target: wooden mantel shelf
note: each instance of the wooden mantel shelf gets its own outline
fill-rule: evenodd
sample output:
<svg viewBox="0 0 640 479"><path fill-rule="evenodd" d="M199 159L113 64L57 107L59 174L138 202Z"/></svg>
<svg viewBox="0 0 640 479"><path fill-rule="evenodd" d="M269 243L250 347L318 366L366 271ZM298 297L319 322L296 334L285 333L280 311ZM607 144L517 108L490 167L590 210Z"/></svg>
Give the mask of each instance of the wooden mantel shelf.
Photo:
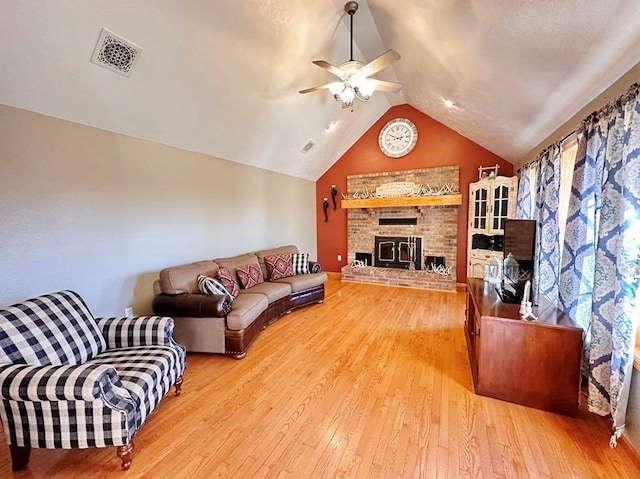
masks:
<svg viewBox="0 0 640 479"><path fill-rule="evenodd" d="M405 197L394 197L378 198L341 200L341 206L343 209L358 208L374 208L397 207L428 206L445 206L458 205L462 204L462 194L450 194L448 195L425 196Z"/></svg>

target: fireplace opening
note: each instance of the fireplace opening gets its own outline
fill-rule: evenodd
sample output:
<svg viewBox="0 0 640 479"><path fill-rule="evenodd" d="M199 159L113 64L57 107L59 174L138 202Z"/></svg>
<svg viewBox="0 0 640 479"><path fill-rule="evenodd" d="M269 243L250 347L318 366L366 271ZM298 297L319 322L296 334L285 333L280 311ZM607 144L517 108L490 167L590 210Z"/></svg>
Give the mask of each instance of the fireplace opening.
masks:
<svg viewBox="0 0 640 479"><path fill-rule="evenodd" d="M439 267L446 268L445 260L445 256L436 256L426 255L425 258L425 269L430 270L435 270Z"/></svg>
<svg viewBox="0 0 640 479"><path fill-rule="evenodd" d="M366 253L356 252L355 255L355 260L363 262L364 265L368 266L372 266L373 262L372 259L373 255L370 253Z"/></svg>
<svg viewBox="0 0 640 479"><path fill-rule="evenodd" d="M404 269L411 269L411 264L413 264L413 268L417 270L421 269L422 245L422 238L418 237L384 237L376 236L374 242L374 266Z"/></svg>

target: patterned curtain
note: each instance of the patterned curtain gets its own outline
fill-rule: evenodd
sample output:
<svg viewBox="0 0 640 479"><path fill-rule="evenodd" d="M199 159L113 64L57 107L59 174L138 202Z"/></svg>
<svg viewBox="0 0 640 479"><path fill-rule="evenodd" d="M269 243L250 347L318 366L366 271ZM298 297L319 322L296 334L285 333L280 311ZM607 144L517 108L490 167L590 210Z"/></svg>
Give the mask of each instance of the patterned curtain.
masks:
<svg viewBox="0 0 640 479"><path fill-rule="evenodd" d="M521 219L532 219L532 194L531 196L532 177L535 173L535 168L533 163L529 163L518 170L519 181L518 186L516 209L516 218Z"/></svg>
<svg viewBox="0 0 640 479"><path fill-rule="evenodd" d="M531 218L537 220L537 246L535 254L535 288L537 293L543 293L554 304L558 304L558 285L560 269L560 253L558 215L560 184L560 165L562 154L561 143L551 145L536 158L537 171L535 203Z"/></svg>
<svg viewBox="0 0 640 479"><path fill-rule="evenodd" d="M640 84L635 84L623 97L587 118L578 130L578 150L567 219L559 292L561 307L587 331L585 354L588 359L588 409L601 415L612 414L614 431L610 443L614 447L624 428L633 361L634 342L634 319L640 316L638 292L640 288L640 105L639 98Z"/></svg>

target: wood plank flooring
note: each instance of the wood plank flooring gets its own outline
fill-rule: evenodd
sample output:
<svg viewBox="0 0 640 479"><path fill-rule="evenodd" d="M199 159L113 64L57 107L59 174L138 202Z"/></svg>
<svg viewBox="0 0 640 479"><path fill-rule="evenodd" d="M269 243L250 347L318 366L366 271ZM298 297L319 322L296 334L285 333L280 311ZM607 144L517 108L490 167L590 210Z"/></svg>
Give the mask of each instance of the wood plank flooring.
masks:
<svg viewBox="0 0 640 479"><path fill-rule="evenodd" d="M0 477L35 478L101 477L136 478L392 478L638 478L640 474L634 455L624 448L610 449L608 422L586 411L583 403L576 419L474 395L463 332L464 294L340 282L339 275L331 275L324 304L293 312L263 331L244 359L239 361L217 355L189 354L182 396L167 396L137 434L131 470L122 473L114 448L63 451L34 449L27 470L13 474L4 435L0 440Z"/></svg>

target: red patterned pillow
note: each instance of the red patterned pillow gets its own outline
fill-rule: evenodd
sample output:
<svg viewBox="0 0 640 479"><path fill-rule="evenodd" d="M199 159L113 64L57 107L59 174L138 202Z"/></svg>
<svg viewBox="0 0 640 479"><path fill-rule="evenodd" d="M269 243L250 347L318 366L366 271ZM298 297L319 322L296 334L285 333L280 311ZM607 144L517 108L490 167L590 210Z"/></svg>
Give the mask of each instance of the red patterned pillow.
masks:
<svg viewBox="0 0 640 479"><path fill-rule="evenodd" d="M233 274L231 272L227 267L220 267L218 270L218 278L228 292L235 298L238 296L240 289L239 285Z"/></svg>
<svg viewBox="0 0 640 479"><path fill-rule="evenodd" d="M248 265L236 268L236 272L238 276L240 283L244 289L248 289L264 282L264 280L261 269L258 263L248 264Z"/></svg>
<svg viewBox="0 0 640 479"><path fill-rule="evenodd" d="M285 254L268 255L264 257L267 272L270 280L275 280L287 277L294 276L293 265L291 259L291 254Z"/></svg>

